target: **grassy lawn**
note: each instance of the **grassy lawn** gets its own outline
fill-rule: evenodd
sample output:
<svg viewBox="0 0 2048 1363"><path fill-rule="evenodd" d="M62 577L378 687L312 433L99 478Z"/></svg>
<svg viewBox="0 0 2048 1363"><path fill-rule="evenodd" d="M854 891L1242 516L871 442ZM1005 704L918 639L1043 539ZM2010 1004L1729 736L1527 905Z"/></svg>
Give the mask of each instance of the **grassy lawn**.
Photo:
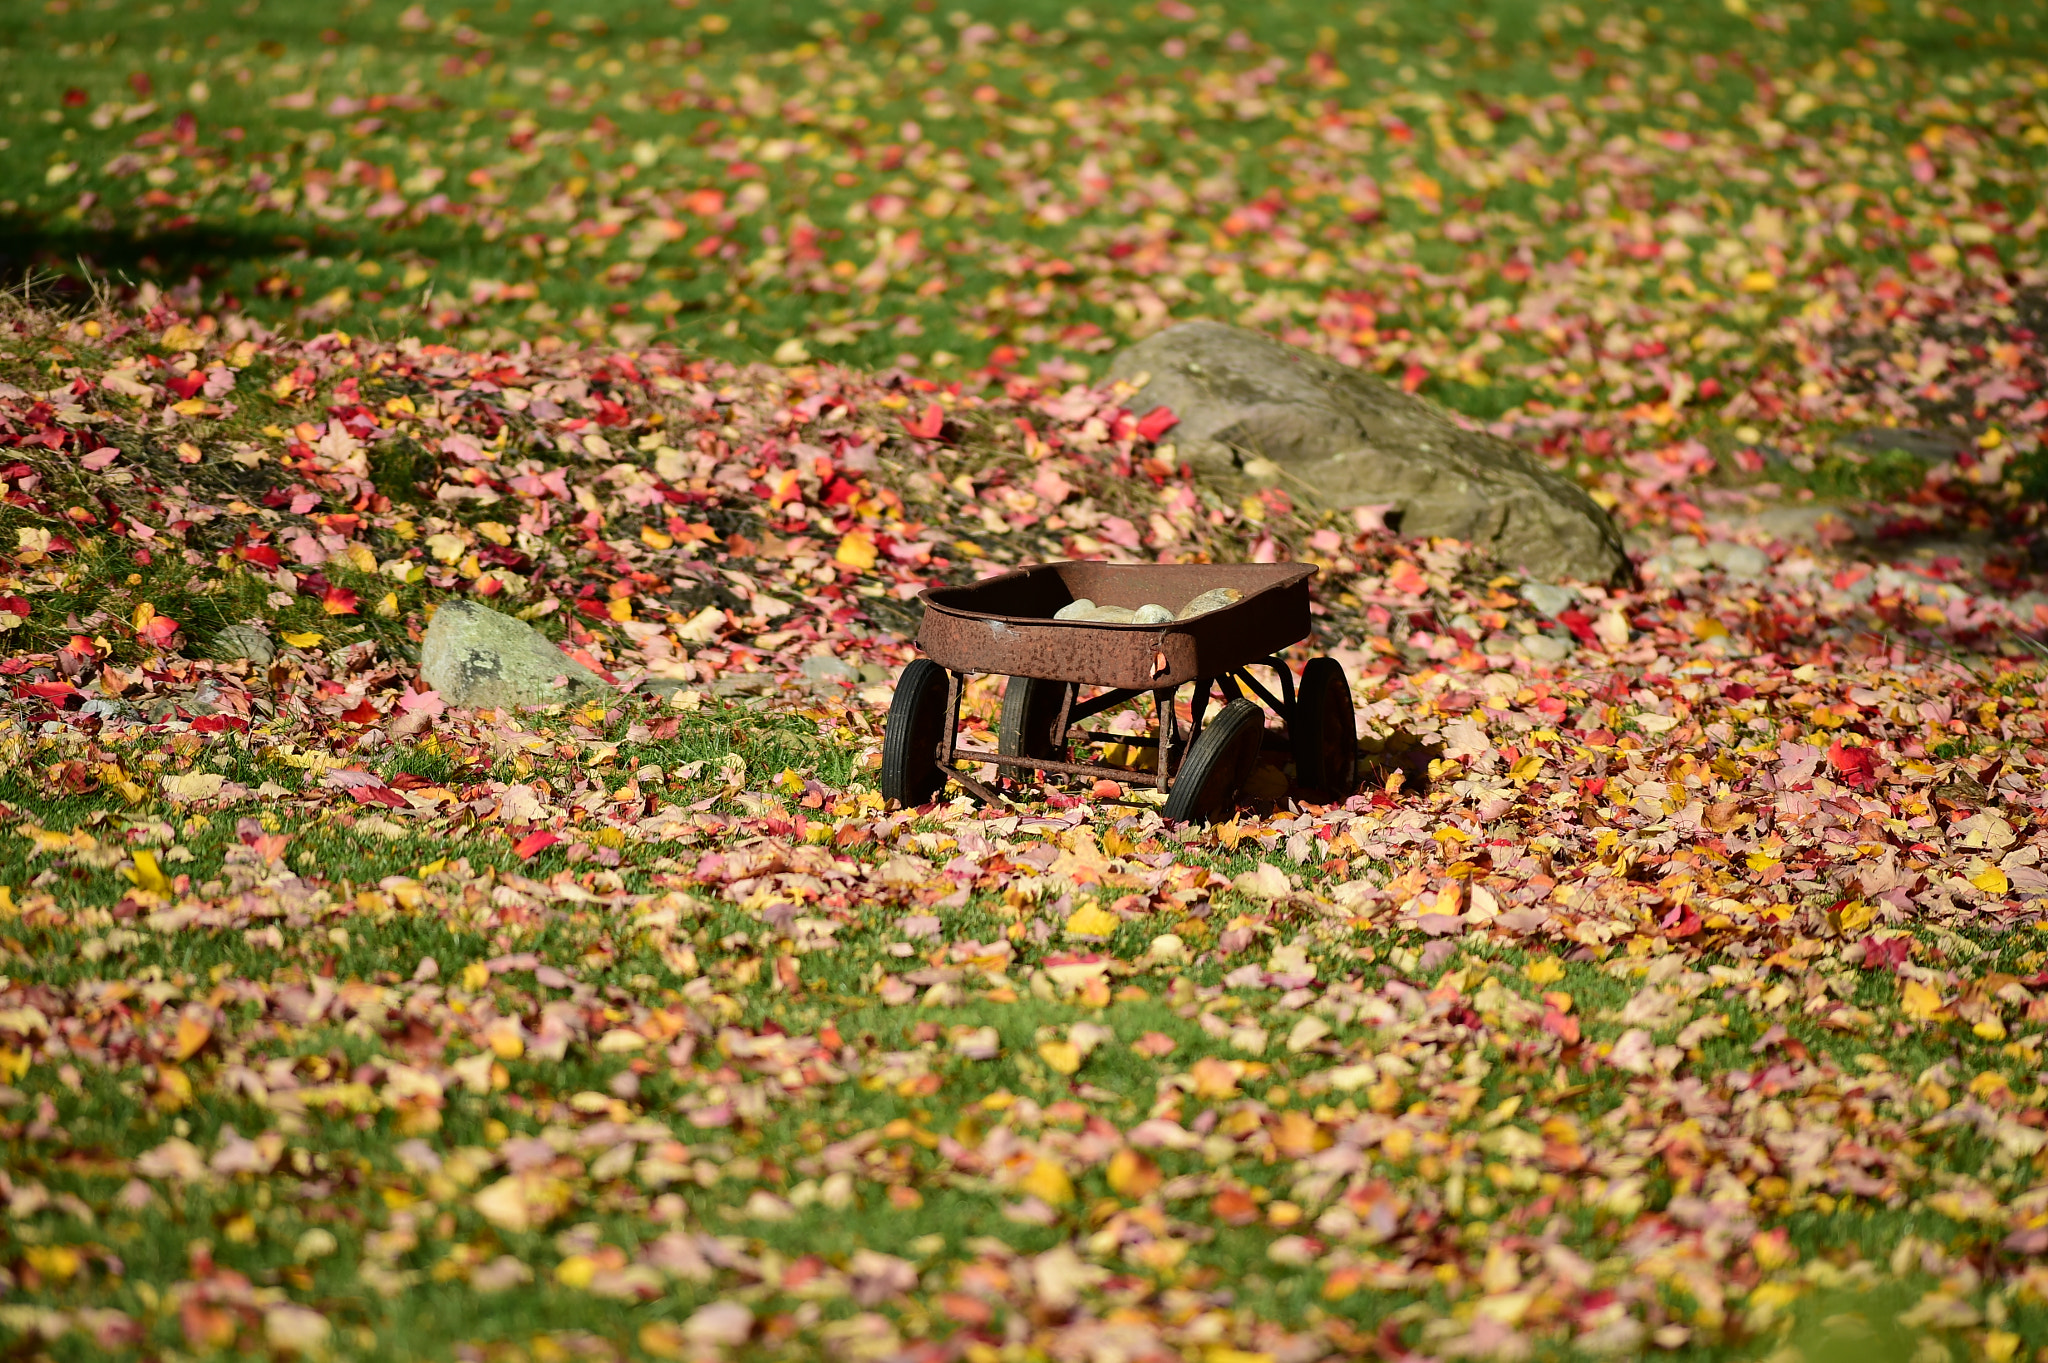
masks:
<svg viewBox="0 0 2048 1363"><path fill-rule="evenodd" d="M2044 728L2021 478L2039 453L2048 37L2030 4L1307 5L935 6L125 4L50 0L0 33L0 260L21 286L0 351L0 1340L7 1358L920 1359L1563 1357L2034 1359L2048 1330ZM1028 558L1312 560L1325 570L1315 646L1344 660L1374 756L1361 795L1319 805L1268 761L1236 816L1209 829L1073 797L888 811L874 789L884 706L916 591ZM1760 576L1699 569L1582 597L1562 624L1476 555L1193 485L1088 382L1126 341L1198 314L1238 320L1363 366L1519 435L1641 527L1716 538L1701 510L1816 491L2013 539L1988 572L1875 566L1772 543ZM622 682L646 670L680 686L530 714L442 709L413 666L433 611L465 595L515 613ZM1840 445L1846 430L1931 427L1960 459ZM1555 664L1505 652L1540 628L1574 649ZM230 627L258 628L275 656L235 657ZM985 741L999 696L978 685L968 719Z"/></svg>
<svg viewBox="0 0 2048 1363"><path fill-rule="evenodd" d="M2041 17L2030 4L1490 5L1449 17L1395 5L1136 6L1121 12L1025 3L980 15L970 8L593 4L560 13L534 7L114 5L46 6L7 36L0 250L20 265L198 288L268 321L491 342L657 337L714 355L888 365L904 354L945 373L1099 374L1106 352L1175 316L1241 317L1403 379L1477 416L1616 415L1665 393L1675 408L1621 438L1708 429L1753 364L1798 375L1802 341L1843 280L1956 273L1937 293L1977 303L1986 262L2016 270L2039 229ZM1868 425L1889 409L1848 391L1785 419L1764 402L1760 430L1789 441L1818 419ZM1886 383L1871 361L1842 358L1867 384Z"/></svg>

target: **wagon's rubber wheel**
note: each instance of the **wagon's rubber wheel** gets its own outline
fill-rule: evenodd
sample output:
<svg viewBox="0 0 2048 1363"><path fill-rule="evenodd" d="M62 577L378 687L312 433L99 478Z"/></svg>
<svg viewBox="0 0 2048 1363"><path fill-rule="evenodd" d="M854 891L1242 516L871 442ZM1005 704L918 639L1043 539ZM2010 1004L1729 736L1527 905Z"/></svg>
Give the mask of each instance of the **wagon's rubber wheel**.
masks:
<svg viewBox="0 0 2048 1363"><path fill-rule="evenodd" d="M1164 819L1177 822L1207 820L1227 806L1257 765L1264 729L1264 712L1255 702L1241 698L1229 701L1203 728L1181 764L1162 812Z"/></svg>
<svg viewBox="0 0 2048 1363"><path fill-rule="evenodd" d="M929 659L916 659L906 667L897 684L886 723L879 786L883 798L909 808L929 803L944 788L946 777L938 762L938 749L947 720L948 690L946 671Z"/></svg>
<svg viewBox="0 0 2048 1363"><path fill-rule="evenodd" d="M1005 693L999 731L998 750L1002 755L1050 760L1059 759L1053 728L1057 723L1070 683L1025 677L1010 677Z"/></svg>
<svg viewBox="0 0 2048 1363"><path fill-rule="evenodd" d="M1358 782L1358 743L1351 695L1343 667L1333 658L1319 657L1308 661L1301 676L1289 736L1294 757L1297 781L1300 787L1346 797L1355 792Z"/></svg>

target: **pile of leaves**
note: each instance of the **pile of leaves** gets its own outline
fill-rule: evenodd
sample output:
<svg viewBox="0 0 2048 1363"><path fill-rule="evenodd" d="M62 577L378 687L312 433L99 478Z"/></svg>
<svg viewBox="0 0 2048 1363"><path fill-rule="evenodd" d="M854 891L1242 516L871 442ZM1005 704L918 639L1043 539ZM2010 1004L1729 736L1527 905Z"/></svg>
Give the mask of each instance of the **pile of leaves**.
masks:
<svg viewBox="0 0 2048 1363"><path fill-rule="evenodd" d="M1943 1338L1997 1360L2048 1328L2048 1093L2042 1073L2048 683L2029 640L2044 622L2026 563L1877 562L1701 517L1703 471L1681 467L1640 494L1655 554L1638 589L1527 584L1454 542L1399 542L1366 517L1305 517L1275 493L1230 500L1181 476L1167 418L1133 421L1120 390L974 391L898 373L732 366L661 349L473 351L328 333L304 340L153 300L148 311L14 315L0 390L1 511L0 1119L8 1225L0 1321L53 1349L519 1358L1492 1357L1695 1349L1756 1356L1861 1318L1879 1339ZM1070 792L1018 788L1010 806L886 809L873 789L881 716L921 589L1032 557L1305 559L1324 564L1313 649L1346 661L1369 757L1363 790L1339 805L1309 804L1269 762L1229 821L1204 830ZM618 682L617 696L565 712L462 711L424 687L411 658L431 608L459 593L527 617ZM1980 524L2005 506L1951 463L1892 514ZM994 682L969 690L970 726L992 720Z"/></svg>

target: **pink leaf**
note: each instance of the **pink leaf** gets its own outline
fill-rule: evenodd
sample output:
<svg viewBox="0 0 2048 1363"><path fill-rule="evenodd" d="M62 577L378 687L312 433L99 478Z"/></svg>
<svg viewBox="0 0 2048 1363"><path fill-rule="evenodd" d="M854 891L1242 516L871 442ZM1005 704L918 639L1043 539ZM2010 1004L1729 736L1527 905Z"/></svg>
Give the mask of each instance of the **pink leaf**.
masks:
<svg viewBox="0 0 2048 1363"><path fill-rule="evenodd" d="M436 690L428 690L423 692L415 692L409 691L402 694L399 701L400 706L407 714L423 714L429 717L437 717L446 711L446 703Z"/></svg>

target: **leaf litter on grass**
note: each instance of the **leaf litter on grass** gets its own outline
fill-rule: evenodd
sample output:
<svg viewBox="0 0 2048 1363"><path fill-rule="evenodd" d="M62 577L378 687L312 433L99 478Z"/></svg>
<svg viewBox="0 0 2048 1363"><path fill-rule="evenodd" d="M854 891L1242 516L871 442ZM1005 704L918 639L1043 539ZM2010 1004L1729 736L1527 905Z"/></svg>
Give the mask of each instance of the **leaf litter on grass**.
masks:
<svg viewBox="0 0 2048 1363"><path fill-rule="evenodd" d="M1620 589L1523 583L1455 542L1412 543L1266 495L1232 503L1188 482L1105 389L1022 396L833 369L741 367L660 350L481 353L328 334L305 340L165 309L17 321L60 368L7 379L6 662L4 1089L10 1326L79 1348L225 1349L681 1357L749 1350L870 1356L1520 1356L1553 1349L1770 1351L1814 1303L2006 1359L2041 1322L2043 1201L2041 697L2029 580L1879 563L1765 539ZM900 609L924 586L1029 557L1306 558L1324 565L1319 644L1350 668L1369 757L1365 791L1337 806L1268 795L1207 830L1059 796L887 811L872 790L886 675L912 655ZM574 710L465 712L422 688L408 654L432 605L455 592L534 619L619 690ZM1683 477L1640 490L1643 527L1727 551ZM240 385L180 411L179 378L257 366L292 380L230 413ZM270 638L271 656L224 660L198 603ZM379 489L372 456L399 441L419 448L408 484ZM1954 479L1949 504L2004 515L1998 490Z"/></svg>
<svg viewBox="0 0 2048 1363"><path fill-rule="evenodd" d="M0 111L13 169L0 173L0 251L16 267L123 274L310 334L335 327L497 346L661 339L736 358L841 358L879 369L907 354L931 371L1058 385L1099 372L1107 353L1174 320L1208 314L1267 329L1523 432L1561 463L1632 456L1644 478L1711 452L1786 480L1904 478L1898 450L1834 445L1841 428L1900 427L1965 447L1993 433L2032 440L2041 417L2040 185L2042 16L2028 3L1920 4L1866 0L1619 7L1526 3L1461 18L1391 6L1130 7L1118 14L1032 0L997 16L825 5L803 15L744 7L589 4L572 18L524 2L464 15L383 1L332 17L59 1L22 24L17 97ZM1990 482L2014 450L1988 446Z"/></svg>
<svg viewBox="0 0 2048 1363"><path fill-rule="evenodd" d="M575 1357L1281 1358L1911 1352L2014 1360L2048 1332L2042 1064L2040 595L2025 478L2041 421L2038 17L2026 9L1751 4L1660 18L1561 6L1414 31L1381 6L1319 28L1282 4L1237 29L1191 6L983 24L851 13L800 36L762 13L455 18L373 5L322 31L238 26L227 52L151 26L48 5L30 43L96 26L9 105L11 258L93 255L145 281L109 305L7 315L0 424L0 759L0 1085L8 1227L0 1324L48 1351ZM1199 831L1064 797L886 811L872 792L880 713L925 586L1036 558L1315 560L1319 641L1350 670L1369 757L1365 792L1337 807L1289 801L1284 769L1220 827ZM1641 586L1563 590L1271 494L1203 489L1089 372L1118 341L1202 313L1233 317L1469 407L1591 483L1642 542ZM412 659L430 609L455 592L532 619L620 694L556 714L465 713L422 688Z"/></svg>

